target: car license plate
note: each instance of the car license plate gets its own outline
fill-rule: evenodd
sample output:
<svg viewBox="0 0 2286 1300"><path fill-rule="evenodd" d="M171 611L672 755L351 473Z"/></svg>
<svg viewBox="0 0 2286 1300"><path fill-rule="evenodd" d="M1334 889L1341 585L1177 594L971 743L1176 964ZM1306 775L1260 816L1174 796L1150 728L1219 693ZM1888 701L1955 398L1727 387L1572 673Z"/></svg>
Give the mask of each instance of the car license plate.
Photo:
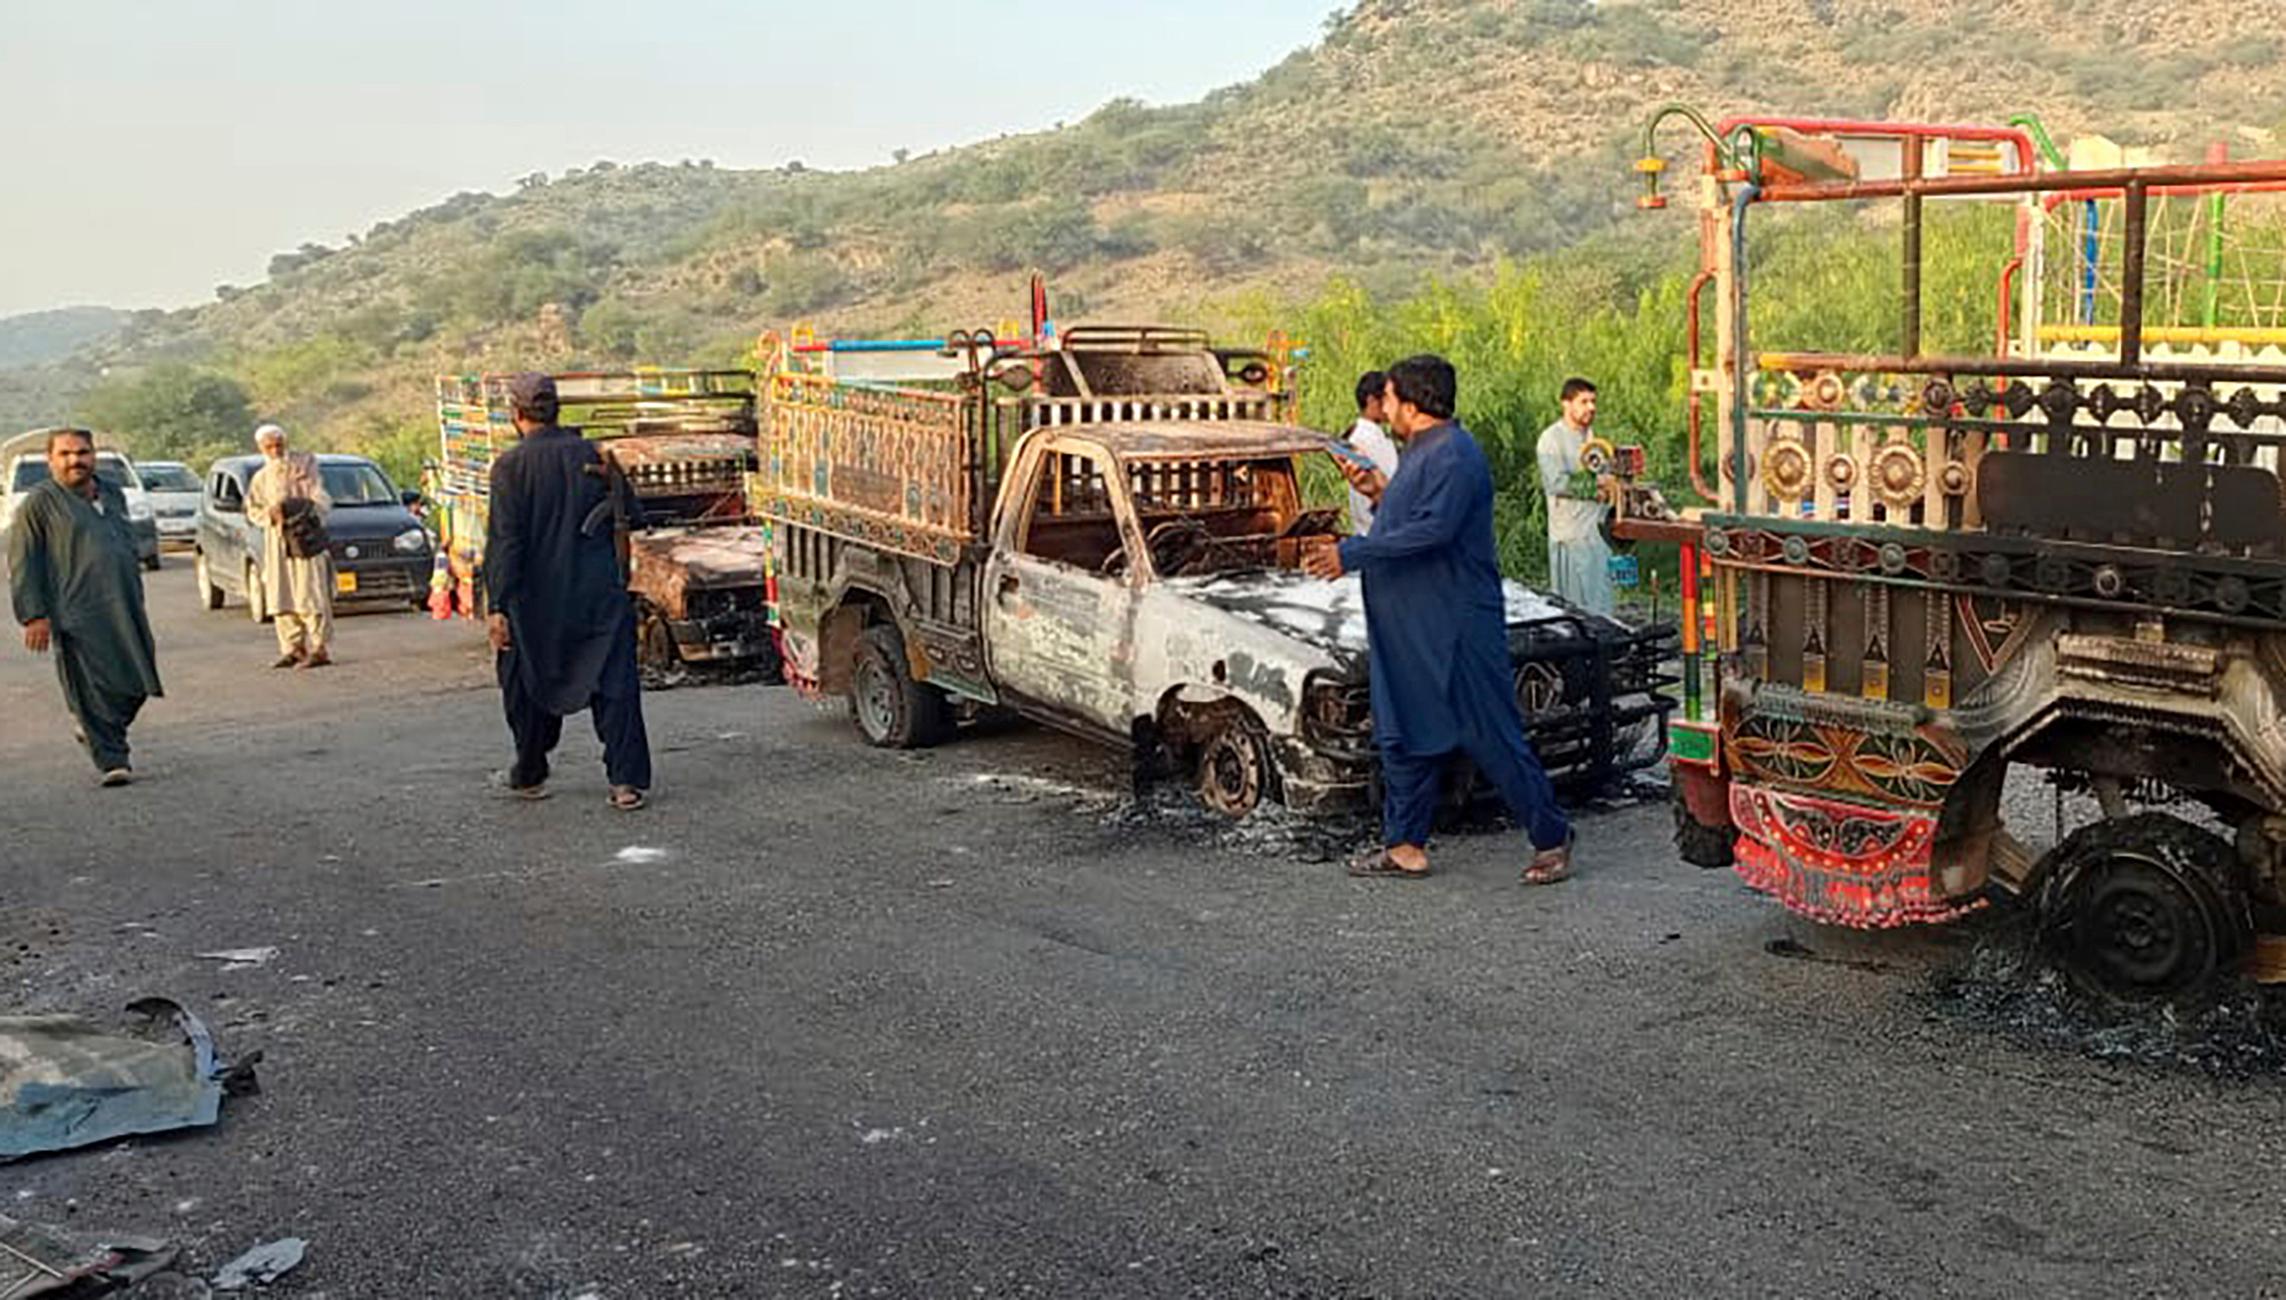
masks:
<svg viewBox="0 0 2286 1300"><path fill-rule="evenodd" d="M357 573L344 571L336 574L337 592L345 594L354 593L357 589Z"/></svg>

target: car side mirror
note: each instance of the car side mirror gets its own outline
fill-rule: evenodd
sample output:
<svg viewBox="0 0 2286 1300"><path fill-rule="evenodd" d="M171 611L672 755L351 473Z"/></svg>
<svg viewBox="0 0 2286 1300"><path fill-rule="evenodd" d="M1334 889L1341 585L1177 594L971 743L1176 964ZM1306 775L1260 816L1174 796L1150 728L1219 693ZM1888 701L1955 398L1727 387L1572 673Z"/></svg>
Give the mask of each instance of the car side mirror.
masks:
<svg viewBox="0 0 2286 1300"><path fill-rule="evenodd" d="M405 489L400 492L400 502L408 508L420 506L424 499L421 492L415 489Z"/></svg>
<svg viewBox="0 0 2286 1300"><path fill-rule="evenodd" d="M237 500L225 498L216 498L213 503L214 510L219 513L236 514L243 514L243 503Z"/></svg>

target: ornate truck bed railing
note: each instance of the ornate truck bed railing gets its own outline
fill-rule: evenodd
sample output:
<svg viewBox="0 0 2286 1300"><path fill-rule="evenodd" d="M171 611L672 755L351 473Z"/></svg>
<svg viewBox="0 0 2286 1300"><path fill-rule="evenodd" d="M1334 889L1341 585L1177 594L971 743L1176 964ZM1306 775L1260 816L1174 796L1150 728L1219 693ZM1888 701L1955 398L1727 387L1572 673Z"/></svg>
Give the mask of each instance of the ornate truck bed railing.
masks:
<svg viewBox="0 0 2286 1300"><path fill-rule="evenodd" d="M973 423L973 403L959 394L843 383L822 375L783 371L771 376L759 509L767 517L854 537L885 550L944 563L953 563L982 532L990 501L980 501L982 441Z"/></svg>

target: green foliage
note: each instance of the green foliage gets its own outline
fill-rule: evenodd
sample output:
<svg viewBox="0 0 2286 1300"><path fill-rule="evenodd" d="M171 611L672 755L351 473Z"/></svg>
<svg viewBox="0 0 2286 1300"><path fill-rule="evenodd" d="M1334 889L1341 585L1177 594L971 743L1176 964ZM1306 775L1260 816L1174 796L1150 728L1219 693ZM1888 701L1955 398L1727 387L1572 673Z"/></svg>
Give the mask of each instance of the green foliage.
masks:
<svg viewBox="0 0 2286 1300"><path fill-rule="evenodd" d="M1689 501L1686 424L1688 381L1684 307L1691 268L1687 247L1648 255L1632 241L1608 240L1501 265L1487 281L1433 281L1394 298L1339 280L1296 314L1263 299L1243 304L1234 313L1245 336L1280 327L1306 340L1312 352L1301 379L1303 419L1313 427L1340 431L1355 418L1353 388L1357 375L1418 352L1436 352L1454 363L1460 375L1460 416L1486 449L1496 480L1496 532L1505 569L1532 582L1546 577L1545 506L1535 461L1537 435L1557 417L1557 394L1565 378L1584 375L1600 386L1599 432L1617 442L1645 444L1654 473L1674 501ZM1750 318L1757 349L1884 350L1895 348L1900 327L1899 229L1836 212L1774 215L1752 244ZM1925 239L1924 344L1927 351L1974 355L1992 350L1997 276L2011 250L2012 212L2005 207L1931 205ZM1672 557L1648 556L1645 563L1672 575ZM1703 307L1711 341L1714 303Z"/></svg>
<svg viewBox="0 0 2286 1300"><path fill-rule="evenodd" d="M245 448L257 421L245 390L232 377L180 363L162 363L130 378L108 379L81 399L75 413L77 423L120 437L136 456L202 465L217 456Z"/></svg>
<svg viewBox="0 0 2286 1300"><path fill-rule="evenodd" d="M835 305L847 297L852 287L852 280L832 257L814 253L795 253L772 257L764 267L765 301L769 311L780 318L803 315Z"/></svg>
<svg viewBox="0 0 2286 1300"><path fill-rule="evenodd" d="M266 411L278 412L298 403L351 401L364 394L373 359L373 349L329 332L254 355L234 367L255 403Z"/></svg>
<svg viewBox="0 0 2286 1300"><path fill-rule="evenodd" d="M516 231L491 240L487 249L458 275L430 284L423 300L466 322L487 322L531 318L544 304L555 303L574 310L594 300L614 263L615 251L608 244L587 240L560 229Z"/></svg>
<svg viewBox="0 0 2286 1300"><path fill-rule="evenodd" d="M406 417L397 419L375 419L367 422L352 440L356 450L376 462L400 489L421 487L423 462L434 460L438 454L438 429L433 417Z"/></svg>

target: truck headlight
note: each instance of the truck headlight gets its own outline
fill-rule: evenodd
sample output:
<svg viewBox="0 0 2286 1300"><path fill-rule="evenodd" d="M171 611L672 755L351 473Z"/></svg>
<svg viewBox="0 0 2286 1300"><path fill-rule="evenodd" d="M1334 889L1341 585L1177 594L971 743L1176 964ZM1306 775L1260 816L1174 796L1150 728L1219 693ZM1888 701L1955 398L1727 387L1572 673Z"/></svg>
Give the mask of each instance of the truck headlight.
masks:
<svg viewBox="0 0 2286 1300"><path fill-rule="evenodd" d="M392 549L400 554L416 554L429 548L429 535L424 529L416 527L402 531L392 539Z"/></svg>
<svg viewBox="0 0 2286 1300"><path fill-rule="evenodd" d="M137 500L128 502L128 512L131 520L140 521L153 519L153 510L147 501Z"/></svg>

